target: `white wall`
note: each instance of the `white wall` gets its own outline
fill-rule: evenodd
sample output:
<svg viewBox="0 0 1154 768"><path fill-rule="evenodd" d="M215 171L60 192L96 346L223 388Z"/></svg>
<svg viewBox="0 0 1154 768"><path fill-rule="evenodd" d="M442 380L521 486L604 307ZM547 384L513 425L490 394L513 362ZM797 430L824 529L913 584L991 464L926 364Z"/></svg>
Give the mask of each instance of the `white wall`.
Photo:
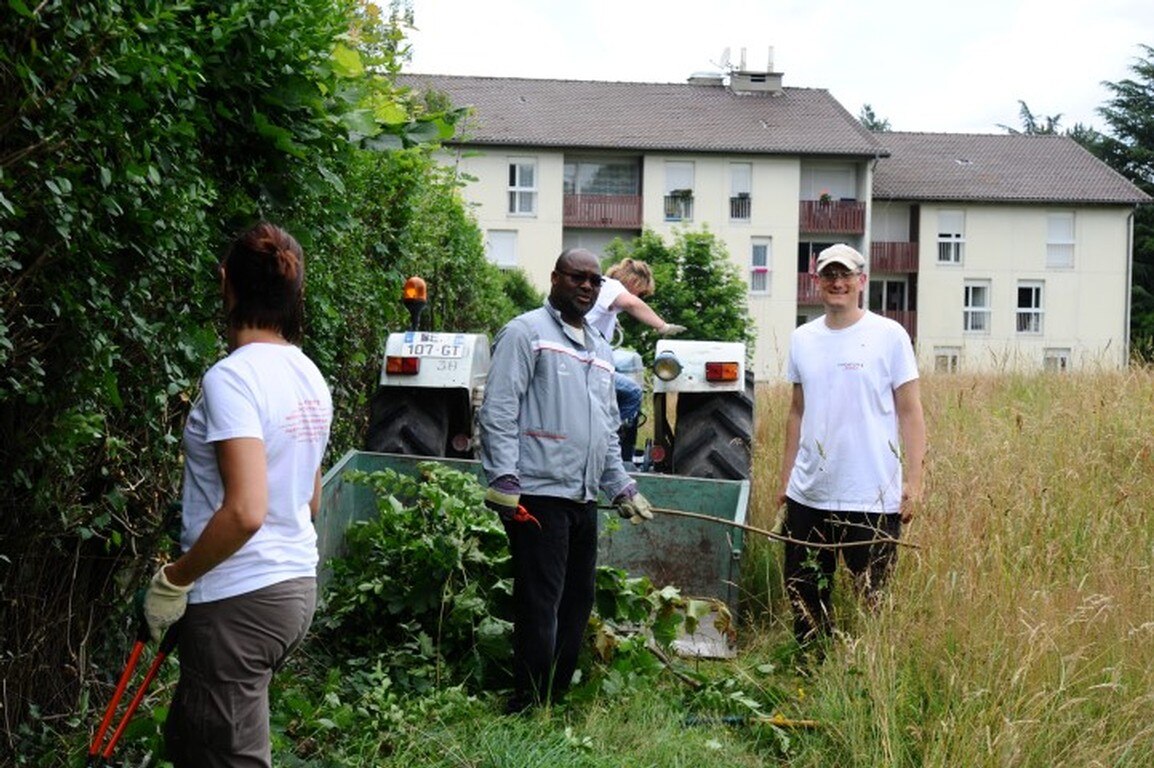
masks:
<svg viewBox="0 0 1154 768"><path fill-rule="evenodd" d="M1073 268L1046 267L1047 213L1072 209L1046 206L924 205L921 209L917 348L923 370L932 370L935 346L961 348L961 371L1040 370L1045 348L1069 348L1072 368L1125 366L1129 208L1082 208L1075 211L1075 251ZM938 264L937 242L938 210L965 210L965 249L963 265ZM968 279L989 279L991 290L990 331L985 334L963 332L964 283ZM1020 281L1040 281L1043 285L1043 325L1041 334L1018 333L1016 325L1017 291Z"/></svg>
<svg viewBox="0 0 1154 768"><path fill-rule="evenodd" d="M748 280L753 238L771 238L769 292L748 295L748 307L755 331L753 369L757 380L780 378L788 350L789 336L796 323L796 257L798 245L798 194L801 166L798 158L777 158L760 156L651 154L643 159L643 217L647 225L670 243L678 230L700 231L704 225L724 243L730 258L744 279ZM694 200L693 221L669 222L664 221L665 161L686 161L694 163ZM730 220L730 165L735 162L752 164L751 215L749 221Z"/></svg>
<svg viewBox="0 0 1154 768"><path fill-rule="evenodd" d="M468 202L482 232L493 230L517 231L518 263L536 287L548 291L550 273L557 256L562 252L563 174L564 153L558 152L526 151L499 149L474 149L458 154L452 151L443 152L437 157L440 161L457 167L460 174L475 177L479 181L467 183L463 190L463 196ZM508 214L508 166L511 158L537 158L538 207L536 216Z"/></svg>

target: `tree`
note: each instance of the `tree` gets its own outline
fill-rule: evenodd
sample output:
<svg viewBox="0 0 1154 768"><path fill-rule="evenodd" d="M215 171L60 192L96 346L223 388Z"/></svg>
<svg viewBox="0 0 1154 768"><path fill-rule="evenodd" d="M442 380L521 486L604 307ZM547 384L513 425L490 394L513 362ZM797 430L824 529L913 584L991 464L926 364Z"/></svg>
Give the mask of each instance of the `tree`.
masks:
<svg viewBox="0 0 1154 768"><path fill-rule="evenodd" d="M996 126L1012 134L1037 135L1054 135L1059 133L1059 126L1062 114L1043 117L1036 116L1030 109L1024 100L1019 100L1019 114L1022 125L1021 130L1002 124Z"/></svg>
<svg viewBox="0 0 1154 768"><path fill-rule="evenodd" d="M859 114L858 119L866 128L872 132L888 132L892 130L889 119L882 119L876 116L875 112L870 104L864 104Z"/></svg>
<svg viewBox="0 0 1154 768"><path fill-rule="evenodd" d="M723 242L706 229L699 232L677 231L671 246L667 245L657 233L647 230L628 243L617 239L606 248L606 265L631 257L647 262L653 271L657 291L647 301L663 318L688 328L679 338L751 342L754 338L753 326L747 307L748 287L729 256ZM656 331L623 315L631 345L639 351L647 365L651 364L658 336Z"/></svg>
<svg viewBox="0 0 1154 768"><path fill-rule="evenodd" d="M1095 148L1098 156L1148 194L1154 195L1154 46L1140 45L1143 55L1130 66L1134 77L1103 84L1114 95L1098 111L1109 127L1110 135L1103 137ZM1133 347L1148 358L1154 349L1154 205L1138 206L1134 222L1133 279L1131 302L1131 331Z"/></svg>

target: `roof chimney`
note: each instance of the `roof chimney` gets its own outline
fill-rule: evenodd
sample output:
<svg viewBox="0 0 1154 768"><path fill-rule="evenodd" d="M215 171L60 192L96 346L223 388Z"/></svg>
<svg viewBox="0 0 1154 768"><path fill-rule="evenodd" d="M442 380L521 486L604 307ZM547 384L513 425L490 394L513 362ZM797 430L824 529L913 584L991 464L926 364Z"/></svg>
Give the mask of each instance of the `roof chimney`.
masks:
<svg viewBox="0 0 1154 768"><path fill-rule="evenodd" d="M731 72L729 86L731 91L738 94L765 93L781 93L783 89L782 81L783 73L773 71L774 67L774 51L772 45L768 50L767 64L764 71L751 69L746 62L746 49L742 47L739 66Z"/></svg>

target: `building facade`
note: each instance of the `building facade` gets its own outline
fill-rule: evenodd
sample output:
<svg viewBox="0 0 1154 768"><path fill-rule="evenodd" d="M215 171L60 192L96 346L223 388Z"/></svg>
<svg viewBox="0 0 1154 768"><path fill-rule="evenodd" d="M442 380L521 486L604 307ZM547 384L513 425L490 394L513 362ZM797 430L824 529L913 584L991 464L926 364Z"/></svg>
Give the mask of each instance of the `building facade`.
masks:
<svg viewBox="0 0 1154 768"><path fill-rule="evenodd" d="M847 242L866 255L870 265L869 307L902 323L913 338L923 369L947 371L1125 365L1127 357L1130 215L1146 196L1067 138L870 133L825 90L783 87L780 73L735 71L727 77L702 74L680 85L418 75L404 75L401 82L417 90L437 90L473 112L467 124L441 155L467 182L464 193L485 235L488 257L502 267L520 267L544 291L556 255L578 245L599 253L616 237L628 240L648 228L668 241L677 229L708 229L722 241L749 285L748 303L756 334L752 366L758 380L780 377L793 327L823 312L810 268L818 251L835 242Z"/></svg>

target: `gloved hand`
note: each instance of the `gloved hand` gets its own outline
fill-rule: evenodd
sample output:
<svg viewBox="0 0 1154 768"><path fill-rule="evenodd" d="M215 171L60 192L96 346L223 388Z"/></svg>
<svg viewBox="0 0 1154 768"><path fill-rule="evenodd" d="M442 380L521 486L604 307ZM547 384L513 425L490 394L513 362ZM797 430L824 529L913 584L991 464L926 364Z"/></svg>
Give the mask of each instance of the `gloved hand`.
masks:
<svg viewBox="0 0 1154 768"><path fill-rule="evenodd" d="M172 584L165 573L165 566L161 566L155 574L146 590L143 601L143 614L153 640L159 641L167 629L178 621L184 614L187 607L187 595L194 585L179 586Z"/></svg>
<svg viewBox="0 0 1154 768"><path fill-rule="evenodd" d="M630 496L621 495L615 502L619 514L622 518L629 519L632 524L639 524L644 521L653 519L652 505L641 493L637 492Z"/></svg>
<svg viewBox="0 0 1154 768"><path fill-rule="evenodd" d="M666 323L657 330L658 334L663 337L668 337L677 335L687 330L685 326L676 324Z"/></svg>
<svg viewBox="0 0 1154 768"><path fill-rule="evenodd" d="M491 486L487 489L484 499L485 506L497 513L501 520L507 522L512 522L517 510L519 499L519 493L505 492Z"/></svg>

